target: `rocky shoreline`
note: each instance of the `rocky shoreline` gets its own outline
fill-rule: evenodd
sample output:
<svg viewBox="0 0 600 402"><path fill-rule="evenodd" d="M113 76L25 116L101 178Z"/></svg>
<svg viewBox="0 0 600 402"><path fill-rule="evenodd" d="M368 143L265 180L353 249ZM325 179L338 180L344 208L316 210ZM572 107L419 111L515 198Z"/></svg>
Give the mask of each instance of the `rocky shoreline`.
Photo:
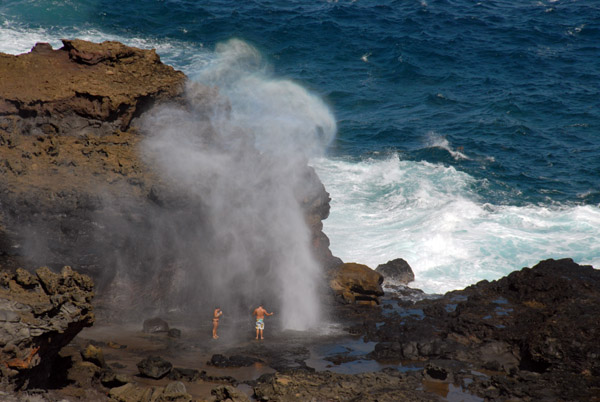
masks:
<svg viewBox="0 0 600 402"><path fill-rule="evenodd" d="M208 114L216 110L226 113L228 105L215 88L195 87L195 101L184 95L189 84L183 74L161 63L155 52L128 47L114 41L97 44L67 39L58 51L39 43L29 53L17 56L0 54L0 87L0 305L0 400L223 401L330 401L537 400L591 401L600 399L600 322L600 271L567 259L543 261L493 282L484 281L459 291L433 297L405 286L415 278L407 263L399 258L375 269L360 264L343 262L332 255L321 223L329 214L329 195L310 166L303 167L307 186L296 191L309 230L313 255L323 269L320 299L326 314L323 327L310 332L285 331L278 317L269 318L265 341L254 341L250 310L222 319L218 341L210 338L210 316L191 317L185 307L186 293L172 295L178 273L186 263L169 254L157 256L138 234L155 234L155 210L165 211L182 228L202 204L186 198L157 174L137 150L143 135L135 122L152 107L167 102ZM142 322L158 313L160 319L145 327ZM132 269L126 277L116 267L124 264ZM123 220L134 230L121 231ZM115 260L114 248L120 248L119 261ZM200 219L190 226L207 224ZM152 263L161 268L147 271Z"/></svg>

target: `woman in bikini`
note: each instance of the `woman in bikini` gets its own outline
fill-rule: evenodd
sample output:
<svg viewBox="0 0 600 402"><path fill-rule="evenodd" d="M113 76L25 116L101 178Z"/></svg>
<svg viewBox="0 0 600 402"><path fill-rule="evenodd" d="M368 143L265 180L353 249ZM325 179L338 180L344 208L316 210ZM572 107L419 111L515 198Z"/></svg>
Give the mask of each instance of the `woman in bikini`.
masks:
<svg viewBox="0 0 600 402"><path fill-rule="evenodd" d="M217 334L217 330L219 322L219 318L221 317L223 313L219 307L215 308L213 318L213 332L212 330L213 335L213 339L215 339L219 338Z"/></svg>

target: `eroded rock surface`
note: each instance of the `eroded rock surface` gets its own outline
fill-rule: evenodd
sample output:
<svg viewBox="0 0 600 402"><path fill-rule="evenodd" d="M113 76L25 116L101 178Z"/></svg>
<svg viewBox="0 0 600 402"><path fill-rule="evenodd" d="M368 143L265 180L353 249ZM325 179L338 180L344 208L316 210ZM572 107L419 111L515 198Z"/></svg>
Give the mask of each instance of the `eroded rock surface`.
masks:
<svg viewBox="0 0 600 402"><path fill-rule="evenodd" d="M144 50L109 41L97 44L81 40L63 40L64 47L54 51L49 44L39 43L29 53L17 56L0 54L0 74L3 78L0 88L0 133L3 140L12 144L14 137L24 134L33 136L62 135L81 137L87 135L112 134L118 130L126 130L134 117L138 116L156 102L172 99L182 93L185 80L184 74L162 63L154 50Z"/></svg>
<svg viewBox="0 0 600 402"><path fill-rule="evenodd" d="M43 387L48 385L55 361L61 348L70 342L81 329L93 325L94 315L92 311L93 283L91 279L74 271L69 267L64 267L58 275L46 267L41 267L33 274L18 268L15 273L0 272L0 384L7 389L17 389L25 387Z"/></svg>

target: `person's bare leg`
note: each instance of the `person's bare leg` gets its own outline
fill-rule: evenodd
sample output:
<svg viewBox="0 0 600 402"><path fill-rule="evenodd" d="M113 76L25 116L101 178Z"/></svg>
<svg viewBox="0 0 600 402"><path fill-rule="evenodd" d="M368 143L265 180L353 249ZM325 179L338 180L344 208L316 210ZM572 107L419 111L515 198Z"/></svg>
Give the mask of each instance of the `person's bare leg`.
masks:
<svg viewBox="0 0 600 402"><path fill-rule="evenodd" d="M257 327L256 332L256 338L258 341L259 337L259 330Z"/></svg>
<svg viewBox="0 0 600 402"><path fill-rule="evenodd" d="M261 340L264 339L263 335L263 331L261 328L260 333L260 338Z"/></svg>

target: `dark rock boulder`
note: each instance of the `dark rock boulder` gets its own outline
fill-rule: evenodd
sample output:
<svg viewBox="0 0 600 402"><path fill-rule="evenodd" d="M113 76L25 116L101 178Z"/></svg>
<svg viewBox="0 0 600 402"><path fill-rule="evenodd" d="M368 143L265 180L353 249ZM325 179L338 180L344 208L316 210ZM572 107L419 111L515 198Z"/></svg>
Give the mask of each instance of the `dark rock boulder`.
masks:
<svg viewBox="0 0 600 402"><path fill-rule="evenodd" d="M175 367L168 373L168 378L172 380L178 380L176 381L182 380L190 382L194 382L201 378L201 373L199 370L195 369L181 368Z"/></svg>
<svg viewBox="0 0 600 402"><path fill-rule="evenodd" d="M150 378L159 379L165 376L170 372L173 367L171 363L165 360L158 356L150 356L136 364L141 375Z"/></svg>
<svg viewBox="0 0 600 402"><path fill-rule="evenodd" d="M0 271L0 362L0 384L7 389L16 389L28 387L43 387L47 386L60 349L69 343L83 328L91 326L94 321L91 302L94 295L93 290L94 285L91 279L74 271L69 267L64 267L60 273L55 273L46 267L41 267L33 275L21 269L17 269L16 273Z"/></svg>
<svg viewBox="0 0 600 402"><path fill-rule="evenodd" d="M210 394L214 397L215 402L250 402L251 400L250 398L240 391L233 387L228 385L222 385L212 389Z"/></svg>
<svg viewBox="0 0 600 402"><path fill-rule="evenodd" d="M142 331L145 333L151 333L168 332L170 331L168 323L160 317L153 317L155 318L148 319L143 322L143 326Z"/></svg>
<svg viewBox="0 0 600 402"><path fill-rule="evenodd" d="M392 285L396 285L401 284L405 285L410 282L414 281L415 277L413 272L409 264L404 260L399 258L389 261L384 264L380 264L375 270L380 273L384 277L384 281Z"/></svg>

